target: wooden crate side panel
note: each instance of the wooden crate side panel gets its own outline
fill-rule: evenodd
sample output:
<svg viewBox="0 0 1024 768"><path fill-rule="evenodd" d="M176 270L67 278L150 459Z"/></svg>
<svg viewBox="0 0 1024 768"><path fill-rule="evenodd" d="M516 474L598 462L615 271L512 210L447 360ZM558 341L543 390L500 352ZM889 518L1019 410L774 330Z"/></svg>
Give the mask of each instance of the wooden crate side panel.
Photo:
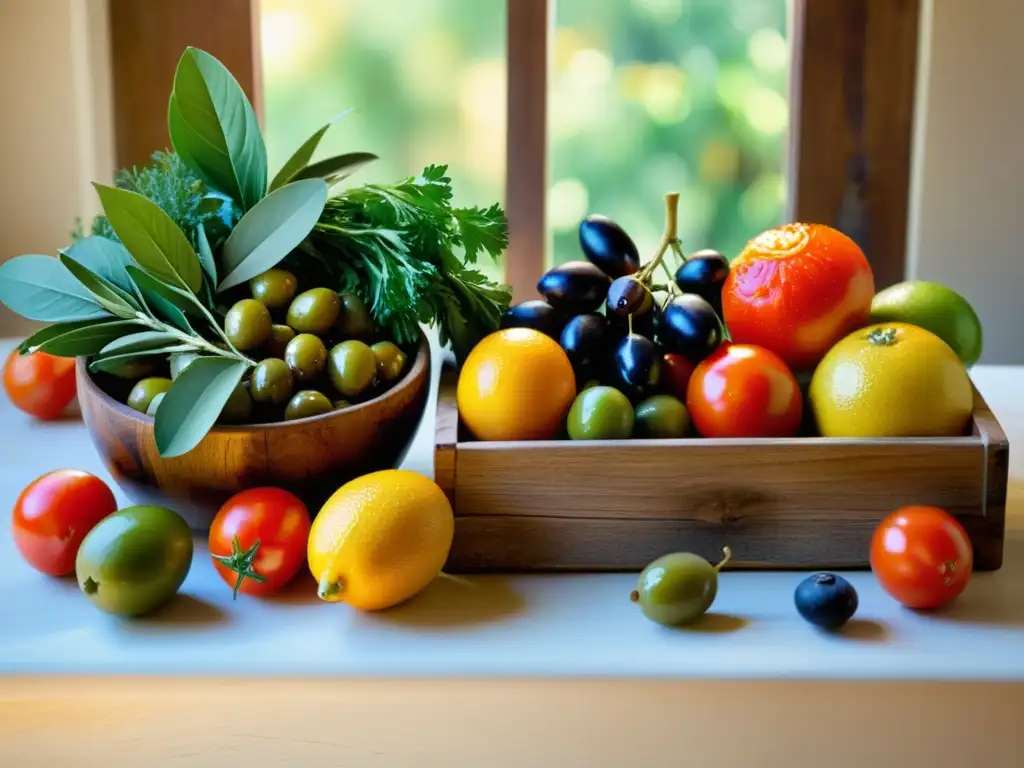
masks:
<svg viewBox="0 0 1024 768"><path fill-rule="evenodd" d="M649 520L593 519L519 516L507 517L457 516L455 538L447 569L451 572L474 572L478 571L639 570L658 557L671 551L692 551L716 563L721 558L722 546L729 545L733 551L732 568L868 568L870 542L877 520L787 520L753 517L726 524L687 520ZM1001 563L1002 529L981 518L963 518L975 548L975 569L980 571L997 569Z"/></svg>
<svg viewBox="0 0 1024 768"><path fill-rule="evenodd" d="M975 391L974 413L975 429L979 434L985 448L986 458L986 504L984 520L972 521L967 528L974 544L976 565L980 569L997 569L1002 566L1003 543L1005 532L1005 515L1009 478L1009 443L1005 432L979 392ZM973 527L984 527L985 531L975 531Z"/></svg>
<svg viewBox="0 0 1024 768"><path fill-rule="evenodd" d="M455 511L462 516L521 516L647 520L684 520L723 525L762 519L768 524L786 521L833 523L840 520L877 522L882 514L904 504L935 504L962 516L981 515L986 456L980 440L963 439L913 443L792 441L783 446L754 447L741 443L703 441L671 446L635 442L618 446L544 445L521 450L483 444L459 444Z"/></svg>

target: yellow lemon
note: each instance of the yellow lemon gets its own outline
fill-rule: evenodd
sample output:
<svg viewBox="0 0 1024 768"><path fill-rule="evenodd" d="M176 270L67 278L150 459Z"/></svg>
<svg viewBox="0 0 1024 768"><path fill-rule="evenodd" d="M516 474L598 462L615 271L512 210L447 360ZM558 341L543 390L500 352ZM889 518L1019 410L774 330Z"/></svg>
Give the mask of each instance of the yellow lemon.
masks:
<svg viewBox="0 0 1024 768"><path fill-rule="evenodd" d="M448 499L436 484L422 475L406 470L386 470L369 474L345 484L328 499L313 522L308 541L307 552L309 567L319 586L318 595L326 601L343 601L358 609L370 611L387 608L407 600L425 588L439 573L449 555L454 531L454 516Z"/></svg>
<svg viewBox="0 0 1024 768"><path fill-rule="evenodd" d="M956 436L965 434L973 406L973 389L964 365L950 346L933 333L909 324L893 322L868 326L849 335L832 347L816 368L810 385L809 399L820 433L828 437L877 437Z"/></svg>

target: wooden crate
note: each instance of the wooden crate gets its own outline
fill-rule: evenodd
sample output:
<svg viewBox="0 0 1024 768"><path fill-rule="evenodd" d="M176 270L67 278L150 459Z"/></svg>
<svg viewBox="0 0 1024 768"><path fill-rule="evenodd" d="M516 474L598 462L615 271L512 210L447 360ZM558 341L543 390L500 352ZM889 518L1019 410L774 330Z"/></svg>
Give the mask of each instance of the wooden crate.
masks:
<svg viewBox="0 0 1024 768"><path fill-rule="evenodd" d="M949 438L836 439L832 438L499 442L474 442L460 426L455 399L455 373L449 369L441 379L436 428L435 477L452 502L457 519L448 571L636 570L668 551L692 551L716 562L724 545L731 546L735 568L869 568L869 540L880 519L901 505L937 505L951 512L963 523L974 545L975 570L997 570L1002 561L1009 446L1004 432L980 395L976 394L972 435Z"/></svg>

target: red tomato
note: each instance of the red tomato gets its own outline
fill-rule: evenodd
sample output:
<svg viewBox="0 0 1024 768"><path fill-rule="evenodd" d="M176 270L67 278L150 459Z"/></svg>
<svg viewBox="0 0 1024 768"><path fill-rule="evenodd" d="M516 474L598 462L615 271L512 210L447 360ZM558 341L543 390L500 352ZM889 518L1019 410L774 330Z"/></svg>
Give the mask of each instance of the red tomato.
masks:
<svg viewBox="0 0 1024 768"><path fill-rule="evenodd" d="M937 608L949 603L961 594L969 582L973 568L973 549L965 530L957 520L939 507L909 506L896 510L877 527L871 542L870 561L873 572L885 591L908 608L925 609Z"/></svg>
<svg viewBox="0 0 1024 768"><path fill-rule="evenodd" d="M5 363L3 379L5 391L13 405L24 412L42 420L56 419L74 398L76 393L75 368L75 359L58 357L39 351L23 356L15 348Z"/></svg>
<svg viewBox="0 0 1024 768"><path fill-rule="evenodd" d="M661 385L665 392L685 403L689 381L695 368L695 364L681 355L674 353L667 353L663 355L661 370Z"/></svg>
<svg viewBox="0 0 1024 768"><path fill-rule="evenodd" d="M725 343L696 367L687 389L686 406L695 427L704 437L783 437L796 435L801 425L803 403L800 389L791 371L777 355L766 349L751 345Z"/></svg>
<svg viewBox="0 0 1024 768"><path fill-rule="evenodd" d="M209 536L209 548L216 569L223 580L233 588L235 599L239 591L250 595L263 596L277 591L293 577L305 563L307 542L311 524L307 508L296 496L282 489L266 487L240 492L227 501L213 520Z"/></svg>
<svg viewBox="0 0 1024 768"><path fill-rule="evenodd" d="M734 342L762 346L775 352L794 370L811 370L836 342L868 322L874 290L873 272L861 249L846 235L825 225L793 223L768 230L752 240L732 262L722 293L723 318Z"/></svg>
<svg viewBox="0 0 1024 768"><path fill-rule="evenodd" d="M82 541L97 523L118 509L113 492L101 479L83 471L71 469L62 469L41 476L24 489L15 503L12 520L12 532L15 545L26 562L38 571L55 576L63 576L74 571L76 556Z"/></svg>

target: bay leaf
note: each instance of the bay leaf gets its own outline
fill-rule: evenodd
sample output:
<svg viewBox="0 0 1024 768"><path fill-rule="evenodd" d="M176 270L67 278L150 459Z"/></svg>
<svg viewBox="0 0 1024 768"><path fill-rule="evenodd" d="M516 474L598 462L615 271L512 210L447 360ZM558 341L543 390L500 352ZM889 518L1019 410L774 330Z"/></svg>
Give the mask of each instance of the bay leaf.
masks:
<svg viewBox="0 0 1024 768"><path fill-rule="evenodd" d="M154 316L171 323L181 330L191 332L192 328L187 316L186 311L196 312L191 295L134 266L128 266L128 272L151 312Z"/></svg>
<svg viewBox="0 0 1024 768"><path fill-rule="evenodd" d="M68 322L107 318L111 315L95 301L93 297L56 257L31 254L15 257L0 265L0 302L16 313L31 320L46 322Z"/></svg>
<svg viewBox="0 0 1024 768"><path fill-rule="evenodd" d="M109 317L109 319L103 319L56 323L41 328L22 341L17 348L20 354L28 354L38 349L46 342L66 333L76 330L110 322L123 322Z"/></svg>
<svg viewBox="0 0 1024 768"><path fill-rule="evenodd" d="M110 342L100 350L99 355L103 356L133 353L179 345L183 342L180 337L174 334L162 331L146 330L123 336Z"/></svg>
<svg viewBox="0 0 1024 768"><path fill-rule="evenodd" d="M198 246L197 251L200 263L210 285L216 286L217 282L217 271L215 259L206 234L204 225L200 223L197 228L196 233L197 244Z"/></svg>
<svg viewBox="0 0 1024 768"><path fill-rule="evenodd" d="M331 186L350 176L364 166L378 159L375 154L364 152L354 152L330 157L307 166L292 176L292 181L314 178L325 178Z"/></svg>
<svg viewBox="0 0 1024 768"><path fill-rule="evenodd" d="M292 180L295 175L307 166L324 135L334 122L353 111L349 109L331 118L298 148L284 164L271 182L268 192L272 192Z"/></svg>
<svg viewBox="0 0 1024 768"><path fill-rule="evenodd" d="M225 357L202 357L194 361L183 370L166 393L156 414L154 430L158 452L163 457L174 457L192 450L212 428L235 388L240 383L247 368L245 363Z"/></svg>
<svg viewBox="0 0 1024 768"><path fill-rule="evenodd" d="M142 309L132 296L126 293L116 286L91 271L66 254L59 256L61 262L72 274L93 296L96 302L113 315L123 318L133 318Z"/></svg>
<svg viewBox="0 0 1024 768"><path fill-rule="evenodd" d="M117 320L106 322L96 323L67 330L43 342L39 347L43 352L62 357L92 356L98 353L109 343L143 327L130 320Z"/></svg>
<svg viewBox="0 0 1024 768"><path fill-rule="evenodd" d="M232 231L223 247L221 255L224 268L228 273L217 288L219 292L243 283L276 265L305 239L317 223L327 201L328 187L321 179L309 179L290 183L271 193L243 216Z"/></svg>
<svg viewBox="0 0 1024 768"><path fill-rule="evenodd" d="M131 256L122 244L101 236L94 235L75 241L65 252L70 257L93 272L126 292L131 292L132 285L126 271L126 266L134 263Z"/></svg>
<svg viewBox="0 0 1024 768"><path fill-rule="evenodd" d="M199 259L185 234L159 206L140 194L130 191L95 183L105 214L116 234L138 265L155 275L196 293L201 288L202 270Z"/></svg>
<svg viewBox="0 0 1024 768"><path fill-rule="evenodd" d="M252 208L265 195L267 188L267 161L266 148L254 110L238 82L222 63L205 51L189 46L180 59L174 77L172 105L169 109L168 123L172 142L186 161L194 164L215 188L231 196L245 210Z"/></svg>

